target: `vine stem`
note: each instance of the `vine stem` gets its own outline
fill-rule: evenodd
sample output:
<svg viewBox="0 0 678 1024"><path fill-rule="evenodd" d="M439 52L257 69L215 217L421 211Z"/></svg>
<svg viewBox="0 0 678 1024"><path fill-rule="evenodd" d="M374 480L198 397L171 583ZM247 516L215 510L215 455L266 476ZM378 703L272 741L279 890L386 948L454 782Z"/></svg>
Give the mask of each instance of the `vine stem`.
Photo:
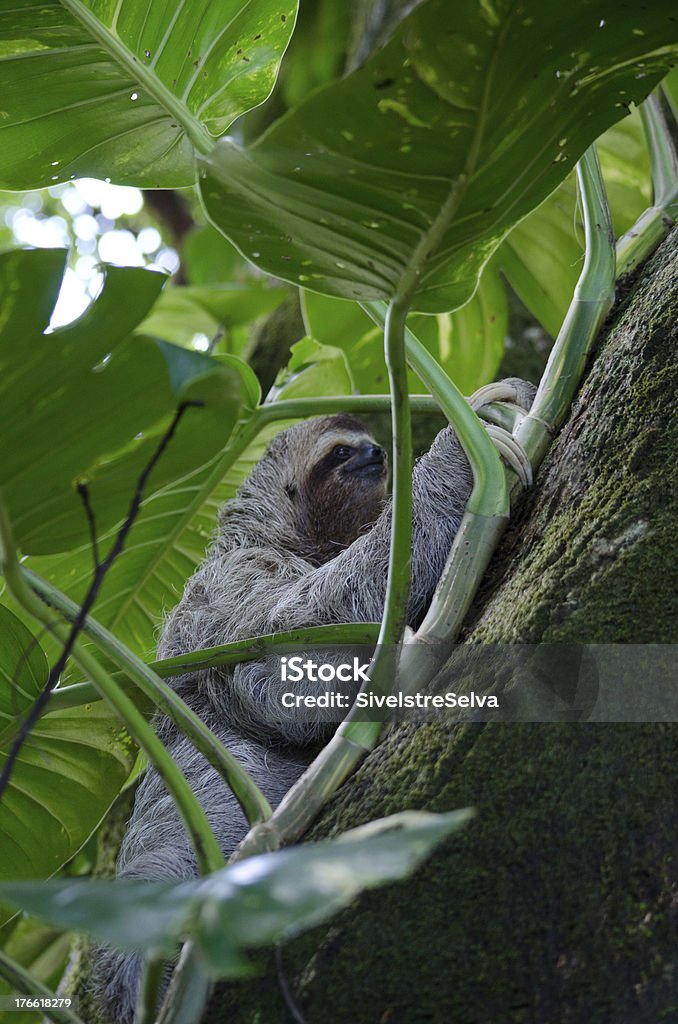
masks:
<svg viewBox="0 0 678 1024"><path fill-rule="evenodd" d="M616 248L618 276L631 271L650 255L675 223L678 216L678 154L674 140L674 133L678 133L678 126L661 86L639 106L651 162L653 190L653 203L618 241Z"/></svg>
<svg viewBox="0 0 678 1024"><path fill-rule="evenodd" d="M379 623L350 623L313 627L260 635L150 663L147 667L160 679L257 660L270 655L280 655L295 652L302 648L325 647L332 644L361 645L376 644L380 628ZM100 694L89 682L71 684L52 692L46 714L100 700ZM64 595L54 591L51 585L26 569L25 574L27 580L37 592L48 598L47 603L62 613L70 621L77 606ZM118 685L129 695L139 694L139 687L131 683L124 669L111 675ZM103 629L95 620L88 616L82 631L96 641Z"/></svg>
<svg viewBox="0 0 678 1024"><path fill-rule="evenodd" d="M392 515L388 574L383 619L378 642L379 646L396 643L400 640L406 623L410 581L410 558L412 519L412 438L404 338L405 323L411 297L411 289L406 289L402 299L395 299L390 305L384 330L385 358L389 379L391 402L391 420L393 444Z"/></svg>
<svg viewBox="0 0 678 1024"><path fill-rule="evenodd" d="M496 449L476 414L448 375L409 329L405 330L405 341L408 363L430 390L433 397L452 425L469 462L473 477L473 488L458 532L425 619L402 652L399 676L399 684L404 693L420 687L444 658L449 640L456 632L474 596L508 520L510 500L507 476ZM362 306L376 323L384 322L384 303L373 302ZM435 649L436 658L423 657L420 648L424 644Z"/></svg>
<svg viewBox="0 0 678 1024"><path fill-rule="evenodd" d="M467 508L471 511L483 516L509 516L509 493L505 474L499 455L479 419L488 419L492 422L496 422L490 407L484 407L476 414L444 369L432 356L407 326L404 332L406 357L408 364L430 390L432 402L447 418L454 428L471 466L474 484ZM386 321L386 303L375 301L360 305L374 322L383 328ZM507 425L505 417L499 425ZM514 419L509 421L508 425L513 427Z"/></svg>
<svg viewBox="0 0 678 1024"><path fill-rule="evenodd" d="M183 820L195 852L198 869L202 875L224 866L224 858L210 827L204 812L187 781L157 736L152 727L127 696L121 692L108 673L76 638L72 652L74 660L93 682L124 724L135 741L147 755L172 797ZM9 518L4 502L0 493L0 561L9 593L26 612L43 625L49 628L63 645L68 641L69 631L63 623L54 623L47 608L27 584L18 561Z"/></svg>
<svg viewBox="0 0 678 1024"><path fill-rule="evenodd" d="M616 266L614 238L604 185L595 147L591 146L577 165L577 179L583 210L586 249L584 265L567 314L552 350L531 409L516 428L516 438L526 452L534 468L540 465L554 433L564 420L579 386L592 345L614 301Z"/></svg>

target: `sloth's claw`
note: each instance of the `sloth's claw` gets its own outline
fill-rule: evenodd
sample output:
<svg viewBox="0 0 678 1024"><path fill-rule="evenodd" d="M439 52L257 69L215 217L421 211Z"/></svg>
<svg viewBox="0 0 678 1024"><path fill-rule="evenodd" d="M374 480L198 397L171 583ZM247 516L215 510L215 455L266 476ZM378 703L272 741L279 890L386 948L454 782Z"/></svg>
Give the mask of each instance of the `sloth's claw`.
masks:
<svg viewBox="0 0 678 1024"><path fill-rule="evenodd" d="M485 428L502 458L516 474L525 488L531 486L533 479L532 466L523 448L510 433L502 428L492 424L485 424Z"/></svg>
<svg viewBox="0 0 678 1024"><path fill-rule="evenodd" d="M536 390L533 385L518 378L508 378L503 380L490 383L478 389L468 400L474 410L477 411L481 406L497 402L506 402L516 406L526 412L529 411Z"/></svg>

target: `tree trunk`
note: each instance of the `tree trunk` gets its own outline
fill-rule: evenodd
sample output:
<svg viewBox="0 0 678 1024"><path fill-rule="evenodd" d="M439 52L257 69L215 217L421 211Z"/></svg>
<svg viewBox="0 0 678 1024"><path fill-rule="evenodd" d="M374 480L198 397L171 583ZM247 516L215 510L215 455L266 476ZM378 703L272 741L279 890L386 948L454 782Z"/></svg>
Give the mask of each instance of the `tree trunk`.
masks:
<svg viewBox="0 0 678 1024"><path fill-rule="evenodd" d="M279 965L252 982L220 988L205 1019L211 1024L287 1024L293 1017L282 993L286 987L307 1024L449 1024L649 1024L678 1019L676 812L678 730L674 724L505 724L400 726L375 750L324 813L310 838L319 838L409 807L438 811L474 806L478 816L406 883L366 894L338 918L283 948ZM675 533L678 433L672 407L678 390L676 358L678 232L673 231L615 311L571 415L506 536L466 630L467 643L668 644L676 640Z"/></svg>

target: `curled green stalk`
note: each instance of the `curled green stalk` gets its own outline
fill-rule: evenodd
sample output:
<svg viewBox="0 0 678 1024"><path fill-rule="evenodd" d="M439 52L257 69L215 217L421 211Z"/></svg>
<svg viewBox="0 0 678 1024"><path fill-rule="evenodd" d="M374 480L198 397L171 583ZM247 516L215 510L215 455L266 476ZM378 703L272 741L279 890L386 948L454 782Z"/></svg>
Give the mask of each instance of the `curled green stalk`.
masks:
<svg viewBox="0 0 678 1024"><path fill-rule="evenodd" d="M320 646L345 644L351 646L376 644L380 628L378 623L347 623L328 626L319 626L260 635L150 663L147 667L160 679L253 661L272 655L280 655L297 652L301 648L315 649ZM100 699L99 691L87 681L70 685L53 691L45 714L89 703ZM73 612L77 605L35 574L26 569L26 577L35 590L47 597L50 605L61 612L67 620L72 621ZM124 669L111 675L118 685L129 695L139 694L139 687L131 683ZM83 631L96 641L105 629L94 619L88 616Z"/></svg>
<svg viewBox="0 0 678 1024"><path fill-rule="evenodd" d="M121 720L134 740L144 751L171 795L183 820L196 855L198 869L202 875L224 866L224 858L204 812L182 772L178 768L151 726L129 698L121 692L109 674L76 638L72 653L73 659L90 679ZM54 623L48 609L27 583L17 557L9 517L4 503L0 496L0 561L8 590L20 606L41 624L48 627L59 642L65 644L69 637L69 628L60 622Z"/></svg>
<svg viewBox="0 0 678 1024"><path fill-rule="evenodd" d="M405 322L409 306L409 297L403 300L394 299L389 306L384 327L385 357L390 386L393 450L391 530L388 573L383 616L375 655L369 674L369 682L360 689L378 694L387 694L392 690L396 669L397 646L406 627L411 572L410 565L413 502L412 497L412 439L404 339ZM364 722L353 708L337 733L354 745L363 745L367 751L376 743L382 722Z"/></svg>
<svg viewBox="0 0 678 1024"><path fill-rule="evenodd" d="M392 462L392 515L388 575L382 626L378 641L379 645L395 644L400 640L406 624L410 582L410 560L412 521L412 442L406 358L404 348L405 322L409 307L410 297L407 293L402 299L395 298L389 306L384 329L385 359L389 378L391 405L391 422L393 443Z"/></svg>
<svg viewBox="0 0 678 1024"><path fill-rule="evenodd" d="M259 406L251 416L257 420L256 434L266 425L277 420L305 419L312 416L330 415L334 413L347 412L358 414L382 413L391 411L391 396L386 394L367 394L365 395L325 396L317 398L306 398L284 399ZM488 404L478 410L478 415L483 419L501 426L509 426L514 422L510 411L500 405ZM438 401L429 395L423 394L410 394L409 398L410 412L427 414L439 412L441 407ZM414 337L407 327L405 333L406 347L409 339ZM380 326L384 326L385 315L380 322ZM434 363L433 358L426 353L429 359ZM367 312L369 303L363 307Z"/></svg>
<svg viewBox="0 0 678 1024"><path fill-rule="evenodd" d="M415 336L409 328L405 328L405 348L409 365L429 389L436 404L453 426L471 466L474 484L467 508L481 516L509 516L509 493L505 473L496 449L474 411L446 372ZM376 301L360 304L374 322L383 327L385 322L385 303Z"/></svg>
<svg viewBox="0 0 678 1024"><path fill-rule="evenodd" d="M647 258L666 235L678 217L678 156L672 131L678 129L661 86L639 106L651 162L653 193L653 205L645 210L634 224L616 243L618 277L632 270Z"/></svg>
<svg viewBox="0 0 678 1024"><path fill-rule="evenodd" d="M473 487L464 516L428 612L414 639L414 644L440 645L449 643L459 628L508 519L509 509L509 491L506 473L492 441L473 410L443 369L408 329L405 336L407 358L410 366L428 387L439 406L453 426L470 464L473 476ZM400 669L400 677L411 681L409 687L420 685L421 654L409 644L404 648ZM363 308L378 324L384 319L383 303L366 303Z"/></svg>
<svg viewBox="0 0 678 1024"><path fill-rule="evenodd" d="M584 265L565 319L552 350L531 409L517 427L516 438L526 452L534 468L540 464L555 431L564 421L581 381L589 353L614 299L616 262L613 232L604 184L595 148L591 146L577 165L577 178L583 211L586 249Z"/></svg>

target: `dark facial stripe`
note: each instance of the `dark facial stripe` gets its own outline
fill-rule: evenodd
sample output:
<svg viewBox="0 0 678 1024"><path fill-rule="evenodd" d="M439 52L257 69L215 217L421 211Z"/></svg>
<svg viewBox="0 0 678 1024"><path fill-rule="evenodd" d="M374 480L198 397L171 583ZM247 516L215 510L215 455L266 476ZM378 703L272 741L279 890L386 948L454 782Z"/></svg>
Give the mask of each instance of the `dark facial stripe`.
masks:
<svg viewBox="0 0 678 1024"><path fill-rule="evenodd" d="M308 485L312 487L317 485L334 471L342 462L337 459L333 451L331 451L317 462L312 468L308 477Z"/></svg>

